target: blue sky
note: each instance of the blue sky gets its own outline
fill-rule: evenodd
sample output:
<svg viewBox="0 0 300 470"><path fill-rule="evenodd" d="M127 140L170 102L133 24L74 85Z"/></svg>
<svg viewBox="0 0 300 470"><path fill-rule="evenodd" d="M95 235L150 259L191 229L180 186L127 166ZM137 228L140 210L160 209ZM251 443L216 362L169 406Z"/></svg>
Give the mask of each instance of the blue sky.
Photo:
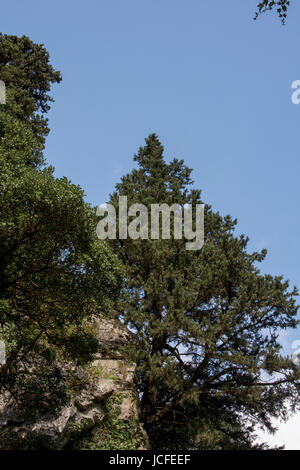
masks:
<svg viewBox="0 0 300 470"><path fill-rule="evenodd" d="M212 2L193 0L122 0L52 1L51 6L39 1L12 1L2 5L2 32L20 35L25 34L35 41L44 43L50 53L51 61L63 73L63 82L53 88L54 103L49 117L51 132L48 138L46 155L49 163L54 165L58 176L66 175L84 188L87 200L95 205L105 202L118 179L133 167L132 157L149 133L156 132L164 145L166 158L184 158L186 164L194 169L195 186L202 188L203 200L224 215L228 213L238 218L238 231L250 235L250 249L268 248L269 254L262 266L263 271L284 275L299 286L299 241L300 107L291 103L291 82L300 78L300 38L299 33L300 5L291 6L286 26L282 27L275 14L264 15L256 22L252 20L256 0L219 0Z"/></svg>
<svg viewBox="0 0 300 470"><path fill-rule="evenodd" d="M218 0L211 2L200 0L121 0L53 1L49 4L35 0L13 0L2 5L2 33L27 35L36 42L45 44L55 67L62 71L63 81L53 88L54 103L49 116L51 132L47 140L46 158L56 169L57 176L65 175L85 189L87 201L95 205L105 202L118 179L133 168L132 157L149 133L156 132L164 145L166 158L183 158L186 164L194 169L195 186L201 188L203 200L224 215L228 213L238 219L238 232L247 234L250 238L250 249L268 248L268 257L261 266L263 271L283 275L299 286L300 195L299 190L300 160L300 107L291 103L291 82L300 78L300 37L299 33L300 5L292 5L286 26L282 26L275 14L266 14L256 21L252 20L257 1L253 0Z"/></svg>
<svg viewBox="0 0 300 470"><path fill-rule="evenodd" d="M260 269L273 274L282 274L300 287L299 248L300 107L291 103L291 83L300 78L300 3L292 2L286 26L282 26L275 14L267 14L253 22L257 0L216 0L212 2L201 0L70 0L43 2L36 0L12 0L1 4L1 29L4 33L29 36L33 41L46 44L54 67L62 71L63 82L55 86L52 92L55 102L49 115L51 132L47 140L46 158L56 169L57 176L65 175L84 188L87 200L94 205L104 203L121 176L133 168L132 157L149 133L156 132L164 145L167 160L175 157L184 159L186 164L194 169L195 186L201 188L203 200L224 215L228 213L238 219L238 232L250 236L249 248L255 250L266 247L269 255ZM300 339L299 330L283 338L286 351L292 353L291 340Z"/></svg>

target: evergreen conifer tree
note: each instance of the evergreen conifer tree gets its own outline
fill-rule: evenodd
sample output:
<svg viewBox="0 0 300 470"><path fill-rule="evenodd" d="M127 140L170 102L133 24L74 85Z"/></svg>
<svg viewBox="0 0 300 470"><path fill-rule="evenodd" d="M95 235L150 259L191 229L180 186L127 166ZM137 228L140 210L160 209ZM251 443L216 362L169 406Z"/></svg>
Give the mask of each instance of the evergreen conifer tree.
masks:
<svg viewBox="0 0 300 470"><path fill-rule="evenodd" d="M237 222L228 215L224 217L205 204L205 243L201 250L186 250L184 239L118 239L109 241L126 270L126 294L120 300L118 308L122 319L137 335L138 343L127 353L138 363L138 383L141 400L141 416L153 447L157 449L245 449L259 447L254 441L254 425L261 425L270 430L272 417L286 417L289 409L299 405L299 371L290 358L281 355L278 335L280 331L297 326L295 298L298 289L289 289L289 283L281 277L262 274L257 266L266 257L266 250L251 253L247 251L248 237L233 234ZM119 196L127 196L128 207L135 203L145 204L150 215L150 204L193 204L201 204L200 190L192 189L191 170L180 160L175 159L169 163L164 160L163 148L157 136L152 133L133 159L139 167L121 178L110 201L119 213Z"/></svg>

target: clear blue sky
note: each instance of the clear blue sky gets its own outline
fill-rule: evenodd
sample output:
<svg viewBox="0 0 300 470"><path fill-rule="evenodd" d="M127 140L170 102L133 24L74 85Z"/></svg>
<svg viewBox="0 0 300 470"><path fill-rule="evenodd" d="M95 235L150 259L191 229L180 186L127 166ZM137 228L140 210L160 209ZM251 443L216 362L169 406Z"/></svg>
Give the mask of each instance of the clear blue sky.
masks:
<svg viewBox="0 0 300 470"><path fill-rule="evenodd" d="M39 0L11 0L1 4L1 29L4 33L29 36L33 41L45 44L55 67L63 72L63 83L55 86L52 93L56 101L49 115L51 132L47 140L46 158L56 169L57 176L65 175L85 189L86 199L94 205L105 202L122 174L131 170L133 155L149 133L157 132L164 146L167 159L182 158L194 171L195 186L202 188L203 200L224 215L228 213L238 218L238 231L250 236L250 249L268 248L268 257L261 267L264 272L283 275L300 287L299 248L300 223L299 219L300 131L300 107L291 103L291 82L300 78L300 3L291 6L286 26L282 26L275 14L263 15L256 23L252 20L258 0L88 0L84 1L70 0L43 2ZM299 330L285 340L286 351L290 353L291 340L300 338Z"/></svg>

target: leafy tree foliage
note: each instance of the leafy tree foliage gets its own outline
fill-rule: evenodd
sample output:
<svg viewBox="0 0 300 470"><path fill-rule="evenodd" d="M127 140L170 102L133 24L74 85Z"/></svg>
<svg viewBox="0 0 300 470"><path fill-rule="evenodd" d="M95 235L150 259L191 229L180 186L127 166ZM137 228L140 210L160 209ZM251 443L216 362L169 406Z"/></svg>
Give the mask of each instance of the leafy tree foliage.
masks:
<svg viewBox="0 0 300 470"><path fill-rule="evenodd" d="M260 14L276 9L276 11L283 24L285 24L285 22L287 15L288 8L290 5L290 1L288 0L263 0L263 1L259 3L257 7L258 9L255 15L254 19L256 20Z"/></svg>
<svg viewBox="0 0 300 470"><path fill-rule="evenodd" d="M0 78L5 81L7 89L7 105L0 105L0 338L6 342L7 363L0 367L0 392L5 393L15 407L30 412L31 417L40 412L56 410L68 400L67 380L60 365L66 360L82 364L89 361L99 346L93 334L86 325L88 319L102 310L107 311L120 289L122 282L120 264L107 245L96 238L96 211L85 202L83 190L64 178L55 178L52 167L46 166L43 156L43 137L47 131L46 120L40 120L36 113L39 108L44 112L49 110L47 93L52 82L59 81L60 74L54 71L48 63L48 54L42 46L34 44L27 37L0 36Z"/></svg>
<svg viewBox="0 0 300 470"><path fill-rule="evenodd" d="M186 448L213 449L244 449L258 447L254 442L254 426L258 424L271 430L271 417L286 417L290 406L295 408L299 403L299 371L290 358L281 355L278 334L282 329L295 328L297 324L295 299L297 288L289 289L289 283L281 277L262 274L256 265L266 257L266 251L249 253L247 249L248 237L233 234L237 222L228 215L224 217L205 204L205 244L201 250L186 251L184 239L118 239L109 241L126 269L126 293L119 302L119 309L123 321L138 335L138 345L127 353L138 363L138 378L142 419L150 437L153 448L178 449ZM194 205L201 203L199 190L191 188L191 170L180 160L175 159L169 163L165 162L161 143L156 135L152 133L134 158L139 167L123 177L110 199L119 214L119 196L127 196L129 206L135 203L145 204L150 215L150 206L155 203L178 204L182 207L188 203Z"/></svg>

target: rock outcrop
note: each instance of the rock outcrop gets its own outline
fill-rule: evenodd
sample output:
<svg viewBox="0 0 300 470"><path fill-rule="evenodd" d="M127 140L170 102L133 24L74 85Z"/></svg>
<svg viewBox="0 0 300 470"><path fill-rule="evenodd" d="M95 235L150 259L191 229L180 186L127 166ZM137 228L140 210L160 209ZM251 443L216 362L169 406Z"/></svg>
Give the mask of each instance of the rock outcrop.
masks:
<svg viewBox="0 0 300 470"><path fill-rule="evenodd" d="M0 425L2 430L9 430L9 435L14 437L11 441L19 444L10 444L10 448L19 447L26 449L50 448L55 449L96 449L100 450L111 449L147 449L147 436L139 421L137 394L135 386L135 365L126 361L121 351L123 346L132 342L135 336L118 323L104 318L98 318L91 323L101 347L101 351L87 368L73 367L72 375L75 382L80 384L79 388L75 387L72 393L70 402L55 415L49 416L44 416L40 419L30 422L24 418L22 414L11 407L6 396L0 396Z"/></svg>

